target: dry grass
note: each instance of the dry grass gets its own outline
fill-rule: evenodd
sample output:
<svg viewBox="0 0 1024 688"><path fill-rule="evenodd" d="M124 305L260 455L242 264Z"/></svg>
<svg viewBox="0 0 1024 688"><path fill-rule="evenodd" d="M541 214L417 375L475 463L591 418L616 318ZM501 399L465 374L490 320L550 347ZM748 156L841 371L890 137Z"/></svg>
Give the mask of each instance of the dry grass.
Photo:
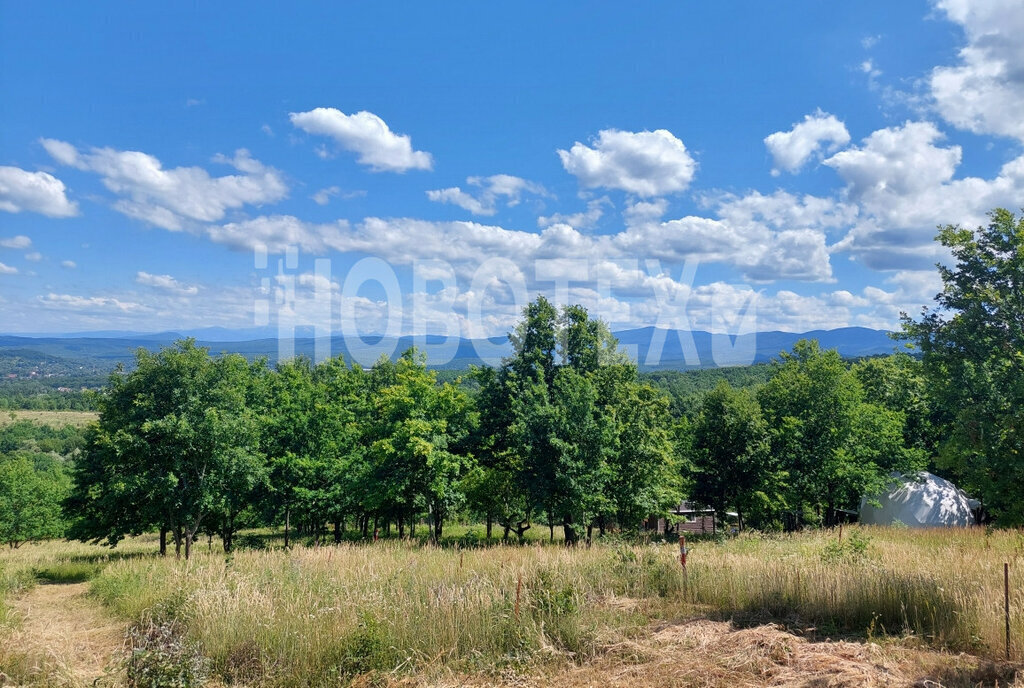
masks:
<svg viewBox="0 0 1024 688"><path fill-rule="evenodd" d="M101 604L124 625L146 619L173 620L208 659L217 682L239 686L438 685L566 686L935 686L1014 685L1016 666L998 663L1002 653L1001 562L1012 563L1014 653L1024 657L1024 537L1014 532L858 529L864 548L836 550L837 532L768 537L747 535L720 543L692 543L688 578L681 576L674 545L607 544L575 549L537 545L451 550L394 541L324 547L241 551L230 557L199 546L191 563L156 557L154 536L124 542L124 559L85 544L51 543L0 553L0 580L10 580L11 618L25 618L18 604L50 586L28 590L25 580L84 565L102 568L83 603ZM58 631L41 639L32 652L52 645L55 655L41 674L58 680L95 674L96 662L74 653L75 641ZM102 629L104 614L84 624ZM66 671L80 662L85 670Z"/></svg>
<svg viewBox="0 0 1024 688"><path fill-rule="evenodd" d="M11 610L15 621L14 628L4 639L4 649L0 651L0 667L9 681L16 685L66 686L70 688L93 686L97 680L109 674L116 664L123 640L124 622L113 617L94 600L87 596L89 586L85 583L58 585L38 585L11 600Z"/></svg>
<svg viewBox="0 0 1024 688"><path fill-rule="evenodd" d="M375 672L405 676L452 672L457 675L524 671L530 675L571 664L601 663L608 647L625 647L650 633L651 624L698 615L754 627L773 620L810 638L879 639L907 648L965 652L997 659L1003 652L1001 561L1014 561L1013 608L1024 609L1024 590L1016 567L1024 548L1017 533L877 529L858 531L865 549L831 557L837 532L771 537L745 536L718 544L707 542L694 545L685 586L672 545L598 546L573 550L535 545L456 551L389 542L310 549L241 552L226 561L222 555L201 553L188 565L166 560L113 563L94 583L95 591L113 611L131 620L151 611L182 621L220 676L244 678L255 684L281 686L334 685L338 680ZM1024 614L1014 616L1015 655L1024 655ZM838 657L862 643L825 651ZM850 656L851 667L871 660L865 655ZM728 657L715 659L731 672ZM515 611L520 577L519 616Z"/></svg>
<svg viewBox="0 0 1024 688"><path fill-rule="evenodd" d="M21 420L27 420L39 425L48 425L52 427L60 427L68 425L82 427L98 419L98 413L87 411L60 411L38 410L0 410L0 428Z"/></svg>
<svg viewBox="0 0 1024 688"><path fill-rule="evenodd" d="M564 666L536 675L507 672L494 676L443 674L400 679L379 675L364 677L362 685L443 688L462 686L500 686L510 688L633 688L639 686L655 688L762 688L783 686L809 688L871 688L876 687L965 688L979 686L1001 686L1011 688L1024 686L1024 677L1015 678L1014 667L996 664L968 655L953 655L887 644L844 642L811 642L772 625L742 629L725 622L698 620L663 625L638 641L628 641L605 647L593 660L579 665Z"/></svg>

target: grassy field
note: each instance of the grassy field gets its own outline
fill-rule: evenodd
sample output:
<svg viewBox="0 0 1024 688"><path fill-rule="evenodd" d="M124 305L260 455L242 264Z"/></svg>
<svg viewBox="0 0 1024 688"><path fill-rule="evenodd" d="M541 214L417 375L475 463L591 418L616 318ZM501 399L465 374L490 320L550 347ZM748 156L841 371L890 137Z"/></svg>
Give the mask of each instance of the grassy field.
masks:
<svg viewBox="0 0 1024 688"><path fill-rule="evenodd" d="M90 411L49 411L27 410L1 410L0 415L0 427L8 425L19 420L28 420L40 425L48 425L54 427L60 427L68 425L82 427L98 418L98 413Z"/></svg>
<svg viewBox="0 0 1024 688"><path fill-rule="evenodd" d="M574 549L541 544L471 548L431 547L393 540L312 548L241 550L231 556L200 546L191 563L151 555L157 546L152 536L133 539L114 550L55 542L0 553L0 586L13 606L33 585L88 582L90 603L134 630L134 641L171 643L180 653L146 653L193 664L222 685L285 686L385 685L402 679L425 685L489 684L612 685L799 685L817 670L850 676L832 685L876 685L913 685L924 673L946 685L1010 685L1017 666L992 664L1004 654L1002 563L1011 563L1013 656L1024 657L1024 534L1009 532L847 528L840 541L838 531L767 537L756 535L693 544L686 576L681 572L675 545L612 542ZM55 669L27 670L26 653L11 647L0 653L0 670L27 683L54 684ZM684 676L680 657L703 647L702 669ZM17 631L18 614L9 612L2 618L9 634Z"/></svg>

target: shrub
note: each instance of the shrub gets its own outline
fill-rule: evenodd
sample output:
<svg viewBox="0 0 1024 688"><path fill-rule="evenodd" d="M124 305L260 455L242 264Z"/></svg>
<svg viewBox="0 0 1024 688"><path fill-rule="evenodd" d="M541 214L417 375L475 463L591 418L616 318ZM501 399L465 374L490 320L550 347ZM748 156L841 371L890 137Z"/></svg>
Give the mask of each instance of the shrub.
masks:
<svg viewBox="0 0 1024 688"><path fill-rule="evenodd" d="M151 620L128 630L127 638L128 651L125 661L126 685L130 688L190 688L202 686L208 674L208 663L191 643L184 639L180 625L175 622L155 622Z"/></svg>

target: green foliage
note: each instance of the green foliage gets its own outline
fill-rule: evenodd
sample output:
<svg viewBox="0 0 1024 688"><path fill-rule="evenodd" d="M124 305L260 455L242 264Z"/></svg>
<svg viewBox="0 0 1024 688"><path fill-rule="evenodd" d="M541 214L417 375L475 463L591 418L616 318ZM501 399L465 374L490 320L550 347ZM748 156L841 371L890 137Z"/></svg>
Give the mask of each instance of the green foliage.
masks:
<svg viewBox="0 0 1024 688"><path fill-rule="evenodd" d="M510 336L515 353L497 371L481 370L474 375L481 387L476 399L480 415L480 430L473 441L483 469L472 481L474 506L489 517L497 517L507 530L514 525L520 535L534 517L562 525L567 544L577 542L583 530L613 522L630 529L651 514L662 513L679 497L680 478L667 399L649 386L639 382L635 366L628 362L604 322L591 318L582 306L565 307L561 313L541 296L524 309L524 319Z"/></svg>
<svg viewBox="0 0 1024 688"><path fill-rule="evenodd" d="M1024 524L1024 501L1019 497L1024 478L1024 321L1021 316L1024 311L1024 219L1002 208L990 213L990 223L973 231L956 226L942 227L937 238L953 254L953 266L938 265L944 288L936 297L937 310L924 309L918 322L904 315L902 336L915 344L921 352L931 400L946 422L940 447L939 465L952 471L966 490L982 498L985 507L1001 524Z"/></svg>
<svg viewBox="0 0 1024 688"><path fill-rule="evenodd" d="M5 458L0 457L0 543L16 548L25 542L62 536L65 528L61 505L70 488L70 482L61 465L55 462L38 470L30 457L20 454Z"/></svg>
<svg viewBox="0 0 1024 688"><path fill-rule="evenodd" d="M775 365L775 374L758 392L757 397L769 426L771 461L786 473L786 498L791 526L804 523L832 525L835 521L835 509L855 506L862 495L877 491L891 471L908 472L920 466L921 454L905 450L903 443L904 414L866 402L859 380L846 366L835 350L821 351L816 341L802 340L796 344L792 353L784 353Z"/></svg>
<svg viewBox="0 0 1024 688"><path fill-rule="evenodd" d="M855 529L850 531L846 539L838 538L827 542L821 553L822 562L833 564L840 563L852 563L861 562L868 558L871 537L859 529Z"/></svg>
<svg viewBox="0 0 1024 688"><path fill-rule="evenodd" d="M736 508L741 517L753 515L755 526L770 522L772 514L784 508L785 500L781 493L786 476L783 466L771 453L769 428L755 396L747 390L735 390L723 380L715 389L704 397L692 427L691 457L694 483L690 496L695 503L710 506L723 521L727 508Z"/></svg>
<svg viewBox="0 0 1024 688"><path fill-rule="evenodd" d="M765 383L773 375L774 367L768 364L757 364L749 366L701 369L684 371L676 370L660 370L640 372L639 376L641 381L663 391L670 397L672 414L677 418L695 415L704 396L724 381L734 388L745 389L755 389Z"/></svg>
<svg viewBox="0 0 1024 688"><path fill-rule="evenodd" d="M208 663L193 645L184 640L182 628L174 622L151 622L130 628L127 639L127 656L125 660L125 683L130 688L197 688L205 684L209 671Z"/></svg>
<svg viewBox="0 0 1024 688"><path fill-rule="evenodd" d="M263 474L258 452L259 422L249 403L254 377L250 364L240 355L225 355L215 359L189 339L154 354L140 348L136 355L136 369L125 375L121 369L111 375L109 387L99 398L100 420L90 431L87 450L75 468L75 488L67 506L78 517L71 532L74 537L116 542L127 534L143 532L154 525L170 529L184 542L186 557L190 555L191 544L205 522L234 512Z"/></svg>

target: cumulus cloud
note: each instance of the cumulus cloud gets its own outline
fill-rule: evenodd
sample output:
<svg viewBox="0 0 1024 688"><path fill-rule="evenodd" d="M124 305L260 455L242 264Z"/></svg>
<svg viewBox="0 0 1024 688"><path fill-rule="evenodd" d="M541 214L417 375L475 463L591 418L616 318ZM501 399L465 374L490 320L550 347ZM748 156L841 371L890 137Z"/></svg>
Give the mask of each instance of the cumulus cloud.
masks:
<svg viewBox="0 0 1024 688"><path fill-rule="evenodd" d="M0 275L7 275L18 274L18 269L14 267L7 265L3 263L0 263Z"/></svg>
<svg viewBox="0 0 1024 688"><path fill-rule="evenodd" d="M492 216L497 213L497 204L503 201L507 207L513 207L519 204L523 195L527 193L542 196L550 196L542 185L519 177L503 174L486 177L475 176L467 178L467 184L480 190L474 194L457 186L438 190L429 190L425 193L431 201L456 205L475 215Z"/></svg>
<svg viewBox="0 0 1024 688"><path fill-rule="evenodd" d="M188 296L197 294L199 290L198 286L185 284L180 282L170 275L157 275L148 273L143 271L138 271L136 278L136 282L141 285L148 286L173 294Z"/></svg>
<svg viewBox="0 0 1024 688"><path fill-rule="evenodd" d="M931 94L938 112L948 122L959 128L981 134L995 134L1024 140L1024 70L1024 5L1015 0L937 0L936 7L963 29L966 42L959 52L957 64L937 67L931 72L929 80Z"/></svg>
<svg viewBox="0 0 1024 688"><path fill-rule="evenodd" d="M432 158L429 153L414 150L409 136L394 133L382 119L374 113L363 111L348 115L335 108L320 107L307 112L290 113L290 120L294 126L310 134L331 137L342 148L358 155L358 161L376 171L404 172L411 169L432 170Z"/></svg>
<svg viewBox="0 0 1024 688"><path fill-rule="evenodd" d="M251 251L258 248L265 249L271 253L283 253L290 247L297 247L305 252L322 255L331 250L344 250L347 240L348 222L341 220L332 224L321 224L307 223L293 216L276 215L264 216L238 222L209 226L203 231L214 242L224 244L238 250Z"/></svg>
<svg viewBox="0 0 1024 688"><path fill-rule="evenodd" d="M697 165L682 141L667 130L632 132L609 129L600 131L591 147L577 141L569 150L557 150L565 171L577 177L582 187L616 189L644 197L659 196L685 190L693 179Z"/></svg>
<svg viewBox="0 0 1024 688"><path fill-rule="evenodd" d="M33 212L56 218L72 217L78 214L78 205L67 198L65 185L61 180L45 172L31 172L12 166L0 166L0 210L13 213L25 212Z"/></svg>
<svg viewBox="0 0 1024 688"><path fill-rule="evenodd" d="M958 145L942 146L943 134L931 122L908 122L902 125L873 132L858 146L839 152L823 162L835 169L845 184L844 197L860 207L860 214L850 233L835 246L862 258L868 266L878 269L893 269L930 266L946 254L934 241L937 225L949 223L976 226L985 222L986 213L994 207L1016 207L1024 192L1024 155L1003 164L996 177L988 179L974 177L954 178L963 153Z"/></svg>
<svg viewBox="0 0 1024 688"><path fill-rule="evenodd" d="M833 115L824 112L819 109L814 113L806 116L802 122L797 123L788 131L775 132L765 138L764 142L774 161L773 175L778 175L782 171L796 173L814 156L819 155L824 151L834 151L850 142L850 137L845 125Z"/></svg>
<svg viewBox="0 0 1024 688"><path fill-rule="evenodd" d="M565 224L577 229L593 229L604 215L604 206L611 206L611 201L605 196L588 201L586 210L575 213L555 213L549 216L539 216L537 222L539 227L546 227L556 224Z"/></svg>
<svg viewBox="0 0 1024 688"><path fill-rule="evenodd" d="M25 259L33 262L37 262L43 259L43 255L39 252L32 252L25 255Z"/></svg>
<svg viewBox="0 0 1024 688"><path fill-rule="evenodd" d="M65 260L61 262L61 266L67 269L73 269L77 268L77 263L71 260Z"/></svg>
<svg viewBox="0 0 1024 688"><path fill-rule="evenodd" d="M0 247L12 249L25 249L31 247L32 243L31 239L24 235L16 235L18 236L0 239Z"/></svg>
<svg viewBox="0 0 1024 688"><path fill-rule="evenodd" d="M669 205L665 199L655 199L651 201L639 201L629 204L623 212L627 226L631 226L656 221L664 215Z"/></svg>
<svg viewBox="0 0 1024 688"><path fill-rule="evenodd" d="M233 166L240 174L213 177L204 169L197 167L180 167L165 169L157 157L136 151L120 151L110 148L93 148L88 151L81 151L69 143L51 139L42 139L42 145L58 163L101 175L104 186L121 198L112 206L123 214L172 231L184 230L190 222L215 222L223 219L227 211L245 206L277 202L287 196L288 188L279 172L252 158L247 150L239 149L233 157L217 155L213 162Z"/></svg>

